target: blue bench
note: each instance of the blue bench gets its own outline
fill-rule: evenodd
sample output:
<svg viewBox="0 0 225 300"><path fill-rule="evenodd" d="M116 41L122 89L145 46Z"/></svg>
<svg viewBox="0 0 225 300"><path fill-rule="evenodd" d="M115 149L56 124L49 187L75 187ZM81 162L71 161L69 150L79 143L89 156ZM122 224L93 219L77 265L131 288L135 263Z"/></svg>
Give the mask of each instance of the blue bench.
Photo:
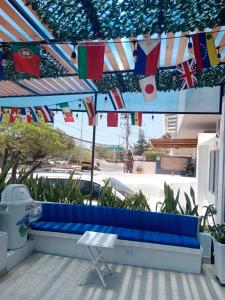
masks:
<svg viewBox="0 0 225 300"><path fill-rule="evenodd" d="M42 215L41 219L31 224L31 228L34 230L82 235L86 231L91 231L109 233L114 233L118 235L118 239L130 241L149 243L191 248L200 249L200 243L198 239L198 218L191 216L169 214L131 210L117 208L94 206L68 204L54 203L42 203Z"/></svg>

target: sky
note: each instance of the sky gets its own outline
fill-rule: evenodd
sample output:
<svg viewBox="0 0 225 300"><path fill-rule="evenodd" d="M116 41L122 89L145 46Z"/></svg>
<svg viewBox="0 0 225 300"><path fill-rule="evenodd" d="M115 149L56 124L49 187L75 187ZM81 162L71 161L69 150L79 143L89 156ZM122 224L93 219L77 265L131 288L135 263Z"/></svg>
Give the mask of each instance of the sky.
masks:
<svg viewBox="0 0 225 300"><path fill-rule="evenodd" d="M125 134L124 120L119 117L119 126L116 128L111 128L107 127L107 115L102 113L102 119L98 118L98 124L96 130L96 143L104 144L109 145L119 145L124 146L125 142L124 138ZM55 114L54 122L54 126L59 128L63 130L68 134L72 136L77 138L81 138L81 131L82 115L83 113L83 118L82 139L85 140L92 141L92 135L93 127L88 125L88 120L86 112L78 113L78 118L76 117L76 113L72 113L76 119L74 123L65 123L61 111ZM154 114L154 119L152 119L152 114L143 114L143 126L141 127L144 131L145 135L147 139L160 137L163 133L163 115L159 114ZM139 127L135 126L131 126L131 132L129 142L131 147L137 141L139 132Z"/></svg>

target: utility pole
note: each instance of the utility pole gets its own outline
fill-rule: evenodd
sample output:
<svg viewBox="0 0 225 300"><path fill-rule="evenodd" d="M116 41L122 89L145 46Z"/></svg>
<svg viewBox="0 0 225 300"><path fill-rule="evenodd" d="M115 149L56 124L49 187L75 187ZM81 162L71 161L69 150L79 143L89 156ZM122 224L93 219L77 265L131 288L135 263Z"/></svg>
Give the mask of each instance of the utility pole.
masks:
<svg viewBox="0 0 225 300"><path fill-rule="evenodd" d="M125 149L128 150L129 146L129 137L131 132L130 127L130 114L128 113L123 113L125 114L121 114L121 119L124 121L120 124L124 127L125 133L124 137L125 145Z"/></svg>
<svg viewBox="0 0 225 300"><path fill-rule="evenodd" d="M83 132L83 112L81 112L81 121L80 136L80 147L79 158L79 162L81 166L82 156L82 146Z"/></svg>
<svg viewBox="0 0 225 300"><path fill-rule="evenodd" d="M129 123L129 116L130 115L126 114L126 131L125 146L126 150L128 150L129 144L129 136L130 132Z"/></svg>

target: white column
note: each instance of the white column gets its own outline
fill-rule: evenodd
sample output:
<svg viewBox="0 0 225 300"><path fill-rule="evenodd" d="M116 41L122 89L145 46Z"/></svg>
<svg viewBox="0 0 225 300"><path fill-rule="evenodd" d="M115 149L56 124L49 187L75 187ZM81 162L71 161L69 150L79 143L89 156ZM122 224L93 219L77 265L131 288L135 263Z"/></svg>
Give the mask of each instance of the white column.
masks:
<svg viewBox="0 0 225 300"><path fill-rule="evenodd" d="M225 148L224 144L225 138L225 100L223 96L222 112L221 119L220 130L219 155L219 165L218 192L218 196L216 200L217 216L216 216L218 224L219 223L223 223L225 220L224 216L225 214L225 206L224 202L225 192L225 161L224 163L225 157Z"/></svg>
<svg viewBox="0 0 225 300"><path fill-rule="evenodd" d="M203 207L205 204L206 196L207 190L208 192L209 178L209 146L207 145L199 145L197 149L197 167L196 171L197 185L197 197L199 208L200 216L203 212Z"/></svg>

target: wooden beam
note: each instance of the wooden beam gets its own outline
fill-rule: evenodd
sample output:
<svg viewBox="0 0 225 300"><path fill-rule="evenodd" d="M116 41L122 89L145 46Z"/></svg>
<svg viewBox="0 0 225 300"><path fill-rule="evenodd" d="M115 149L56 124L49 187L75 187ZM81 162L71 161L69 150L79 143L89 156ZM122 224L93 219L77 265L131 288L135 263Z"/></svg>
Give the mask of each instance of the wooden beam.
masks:
<svg viewBox="0 0 225 300"><path fill-rule="evenodd" d="M166 49L165 66L167 67L171 65L172 53L173 53L174 37L174 33L167 33L167 37L168 39L166 41Z"/></svg>

